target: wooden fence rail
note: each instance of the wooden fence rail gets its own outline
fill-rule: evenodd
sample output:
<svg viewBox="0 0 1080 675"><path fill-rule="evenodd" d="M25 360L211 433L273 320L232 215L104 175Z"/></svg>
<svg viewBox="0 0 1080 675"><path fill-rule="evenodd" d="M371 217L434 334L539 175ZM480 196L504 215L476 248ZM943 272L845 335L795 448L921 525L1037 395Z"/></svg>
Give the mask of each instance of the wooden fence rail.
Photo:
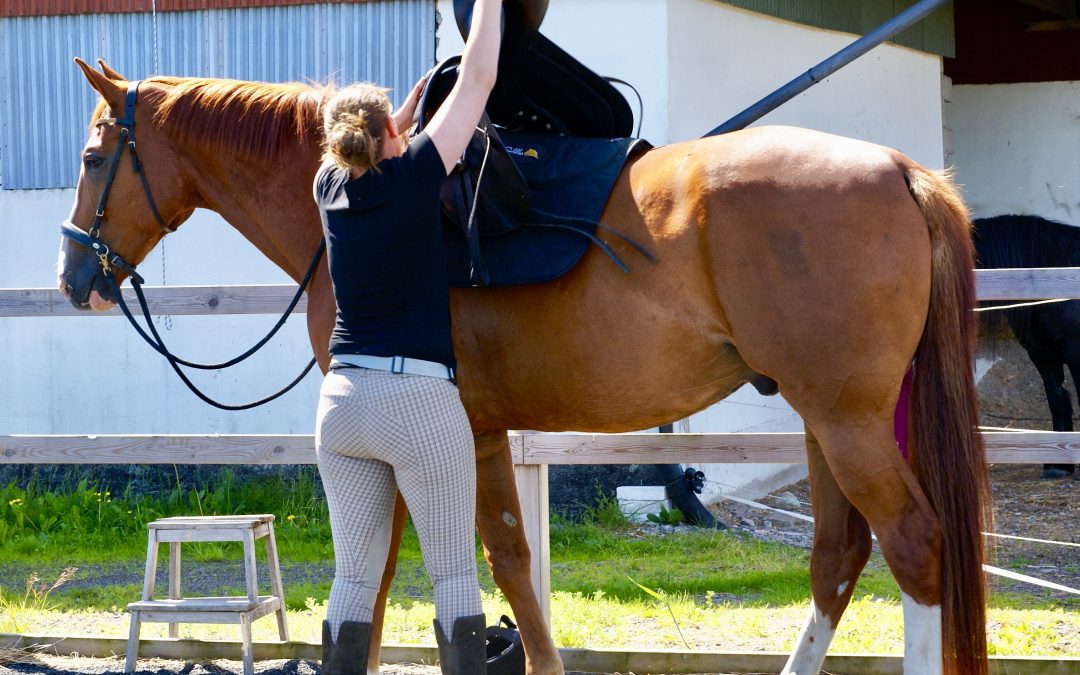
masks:
<svg viewBox="0 0 1080 675"><path fill-rule="evenodd" d="M146 287L149 306L153 314L182 315L271 314L283 311L295 292L297 286L288 284L267 285ZM1027 269L976 270L978 298L982 300L1029 300L1080 297L1080 268L1042 268ZM0 288L0 318L62 316L116 316L122 313L115 308L106 312L90 312L77 310L53 288ZM126 286L123 291L126 301L134 308L136 301L134 292ZM295 311L301 313L306 312L306 297L300 301Z"/></svg>
<svg viewBox="0 0 1080 675"><path fill-rule="evenodd" d="M721 652L660 650L644 652L621 649L563 649L559 650L564 666L571 671L618 673L666 673L671 675L692 673L779 672L787 661L787 653L749 652ZM38 653L104 658L124 653L127 639L92 636L21 635L0 633L0 649L29 650ZM145 639L140 641L139 657L181 660L240 659L240 643L220 640L176 639ZM1080 658L991 656L990 675L1075 675L1080 669ZM829 653L824 664L825 672L841 675L903 675L902 656ZM295 641L291 642L262 642L253 644L255 660L320 659L321 645ZM435 664L437 657L435 646L413 645L383 645L381 652L384 663Z"/></svg>
<svg viewBox="0 0 1080 675"><path fill-rule="evenodd" d="M296 285L245 285L241 286L169 286L145 287L148 304L153 314L180 316L185 315L270 314L282 313L295 294ZM0 289L0 318L79 316L89 317L106 316L123 316L118 307L101 313L75 309L55 288L32 288L28 289ZM124 299L137 314L138 308L136 296L130 287L123 287ZM294 312L306 313L306 295L300 301Z"/></svg>
<svg viewBox="0 0 1080 675"><path fill-rule="evenodd" d="M315 464L314 439L313 435L244 435L234 434L174 435L0 435L0 464L194 464L227 465L274 464ZM805 463L803 433L699 433L651 434L562 434L512 433L509 441L515 466L612 464L725 463ZM1080 463L1080 432L986 432L987 462L1013 464Z"/></svg>

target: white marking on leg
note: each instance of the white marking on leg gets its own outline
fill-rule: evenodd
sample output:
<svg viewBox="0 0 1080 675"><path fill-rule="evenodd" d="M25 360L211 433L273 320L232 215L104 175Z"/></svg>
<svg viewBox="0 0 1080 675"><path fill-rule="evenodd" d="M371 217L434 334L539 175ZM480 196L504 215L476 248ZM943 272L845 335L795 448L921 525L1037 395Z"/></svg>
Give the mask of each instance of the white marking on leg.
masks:
<svg viewBox="0 0 1080 675"><path fill-rule="evenodd" d="M943 671L941 629L941 609L939 605L931 606L921 605L908 595L902 593L905 645L903 674L908 675L940 675Z"/></svg>
<svg viewBox="0 0 1080 675"><path fill-rule="evenodd" d="M837 593L837 597L841 597L849 586L849 582L845 581L838 586Z"/></svg>
<svg viewBox="0 0 1080 675"><path fill-rule="evenodd" d="M798 642L781 675L817 675L821 669L830 643L835 633L835 629L830 619L817 608L812 601L809 619L801 634Z"/></svg>

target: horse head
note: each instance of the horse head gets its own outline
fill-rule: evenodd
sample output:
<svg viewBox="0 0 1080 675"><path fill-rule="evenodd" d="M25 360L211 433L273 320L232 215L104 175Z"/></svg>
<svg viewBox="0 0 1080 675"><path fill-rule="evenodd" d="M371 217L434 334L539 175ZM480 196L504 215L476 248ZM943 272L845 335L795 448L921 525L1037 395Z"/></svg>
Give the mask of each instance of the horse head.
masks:
<svg viewBox="0 0 1080 675"><path fill-rule="evenodd" d="M177 150L163 134L155 133L154 102L161 95L160 84L129 82L100 60L101 73L79 59L74 59L89 83L102 97L90 121L89 136L81 154L81 165L75 200L62 238L58 263L59 290L76 308L102 310L110 308L117 302L116 289L166 234L175 230L192 214L190 189L182 171Z"/></svg>

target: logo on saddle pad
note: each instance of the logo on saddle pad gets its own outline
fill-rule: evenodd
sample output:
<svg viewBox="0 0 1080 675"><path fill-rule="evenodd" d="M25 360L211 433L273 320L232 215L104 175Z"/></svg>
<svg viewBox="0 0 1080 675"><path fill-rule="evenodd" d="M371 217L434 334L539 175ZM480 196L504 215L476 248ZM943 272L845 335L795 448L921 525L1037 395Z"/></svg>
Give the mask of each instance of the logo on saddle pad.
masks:
<svg viewBox="0 0 1080 675"><path fill-rule="evenodd" d="M527 157L537 159L539 159L540 153L538 149L534 148L524 148L512 146L506 146L506 149L509 154L521 157Z"/></svg>

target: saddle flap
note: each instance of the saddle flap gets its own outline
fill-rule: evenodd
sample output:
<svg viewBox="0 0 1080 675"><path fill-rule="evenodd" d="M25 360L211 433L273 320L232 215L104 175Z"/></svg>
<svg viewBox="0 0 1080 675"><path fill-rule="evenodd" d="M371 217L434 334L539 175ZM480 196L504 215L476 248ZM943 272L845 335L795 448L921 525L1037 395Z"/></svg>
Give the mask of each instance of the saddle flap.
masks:
<svg viewBox="0 0 1080 675"><path fill-rule="evenodd" d="M522 226L531 209L529 190L519 168L511 158L496 129L484 114L462 159L444 185L441 196L444 214L455 224L468 231L471 220L476 220L479 234L484 237L502 234ZM471 196L466 202L460 199L464 194L476 195L475 206Z"/></svg>
<svg viewBox="0 0 1080 675"><path fill-rule="evenodd" d="M531 207L528 187L519 169L507 151L497 131L486 114L484 113L465 152L443 186L441 199L444 216L452 223L470 234L474 232L479 236L492 236L506 233L521 226ZM457 79L460 57L455 56L439 64L430 74L418 104L414 120L414 134L422 131L449 94Z"/></svg>

